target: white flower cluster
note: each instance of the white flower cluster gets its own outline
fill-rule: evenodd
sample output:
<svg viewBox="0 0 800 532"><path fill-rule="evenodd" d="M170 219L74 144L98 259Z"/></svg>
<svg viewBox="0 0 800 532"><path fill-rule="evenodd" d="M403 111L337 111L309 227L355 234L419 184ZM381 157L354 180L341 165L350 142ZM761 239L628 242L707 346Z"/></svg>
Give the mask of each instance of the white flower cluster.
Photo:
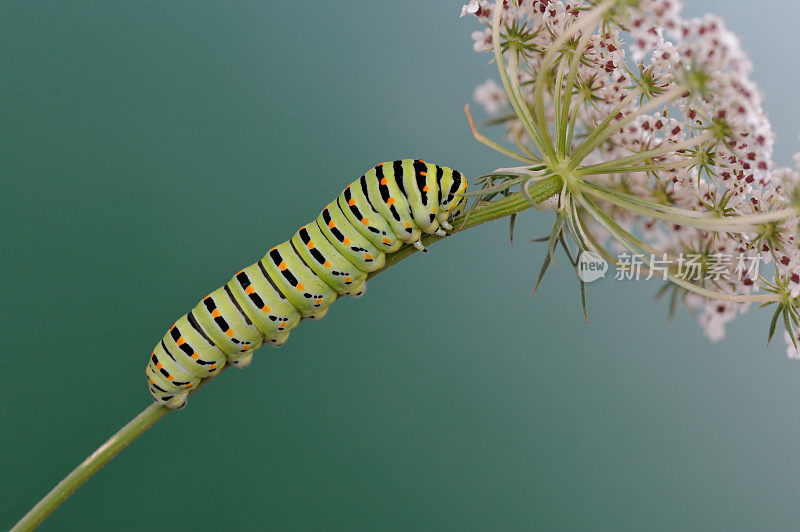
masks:
<svg viewBox="0 0 800 532"><path fill-rule="evenodd" d="M799 170L776 168L772 160L774 136L762 106L760 92L749 77L752 67L738 40L717 16L682 19L678 0L613 0L599 1L519 0L517 7L510 1L471 0L460 13L477 17L487 28L473 32L474 50L494 52L504 86L490 80L478 86L473 97L491 115L496 115L517 151L489 144L527 164L526 168L545 169L565 180L560 203L577 246L591 248L612 257L607 248L670 256L696 253L709 258L721 254L749 255L765 264L757 274L697 285L673 275L674 295L694 312L712 341L724 337L725 325L754 303L774 304L776 321L785 326L790 357L800 359L798 330L800 298Z"/></svg>

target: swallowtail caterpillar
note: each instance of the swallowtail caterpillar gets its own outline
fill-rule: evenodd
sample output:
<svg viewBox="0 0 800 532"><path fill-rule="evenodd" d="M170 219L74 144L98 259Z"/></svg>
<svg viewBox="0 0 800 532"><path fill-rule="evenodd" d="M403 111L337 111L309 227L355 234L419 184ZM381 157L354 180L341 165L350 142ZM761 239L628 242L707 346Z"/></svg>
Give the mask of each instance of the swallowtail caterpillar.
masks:
<svg viewBox="0 0 800 532"><path fill-rule="evenodd" d="M271 248L261 260L239 271L228 283L209 294L171 327L152 352L146 370L150 391L156 402L173 409L184 407L190 392L204 379L215 377L228 363L244 368L251 362L254 350L266 343L276 346L282 345L301 320L322 318L339 295L358 296L364 292L367 274L383 267L387 253L391 253L408 243L424 251L420 238L423 233L443 235L453 227L447 221L461 214L466 203L467 179L455 170L419 160L407 159L380 163L347 186L337 198L325 207L316 219L302 226L289 240Z"/></svg>

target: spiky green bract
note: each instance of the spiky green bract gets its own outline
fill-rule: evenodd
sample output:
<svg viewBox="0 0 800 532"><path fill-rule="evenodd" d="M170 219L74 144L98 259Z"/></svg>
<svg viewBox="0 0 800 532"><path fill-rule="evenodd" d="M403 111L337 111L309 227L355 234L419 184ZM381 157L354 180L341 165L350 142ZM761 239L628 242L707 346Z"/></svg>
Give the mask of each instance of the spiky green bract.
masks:
<svg viewBox="0 0 800 532"><path fill-rule="evenodd" d="M778 301L774 302L776 308L771 320L769 329L767 342L769 343L774 335L779 318L781 319L795 349L798 349L797 331L800 326L800 297L793 297L789 286L790 282L789 276L781 275L777 274L773 283L762 280L765 289L779 297ZM773 302L768 302L760 306L764 307L773 304Z"/></svg>

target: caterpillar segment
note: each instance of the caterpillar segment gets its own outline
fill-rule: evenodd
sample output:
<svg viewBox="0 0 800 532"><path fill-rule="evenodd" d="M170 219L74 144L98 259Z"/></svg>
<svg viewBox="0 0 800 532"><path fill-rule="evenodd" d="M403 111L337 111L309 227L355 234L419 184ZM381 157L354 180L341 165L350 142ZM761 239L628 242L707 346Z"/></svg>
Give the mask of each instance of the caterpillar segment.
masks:
<svg viewBox="0 0 800 532"><path fill-rule="evenodd" d="M350 231L347 237L341 232L340 228L352 227L344 213L340 208L337 200L324 208L315 222L324 236L334 247L337 251L360 270L366 272L374 271L383 267L385 260L385 254L380 248L358 231Z"/></svg>
<svg viewBox="0 0 800 532"><path fill-rule="evenodd" d="M399 249L403 243L394 233L389 223L376 209L369 195L369 183L374 182L375 178L374 169L359 178L358 185L352 184L347 187L337 199L339 209L348 221L350 226L380 249L384 253L390 253ZM347 224L344 228L348 228Z"/></svg>
<svg viewBox="0 0 800 532"><path fill-rule="evenodd" d="M329 242L315 223L311 223L306 226L301 227L291 240L292 247L296 250L302 259L312 270L321 279L339 295L345 295L353 297L359 297L364 292L367 273L361 270L339 253L333 245Z"/></svg>
<svg viewBox="0 0 800 532"><path fill-rule="evenodd" d="M397 177L402 177L403 167L402 161L396 161L390 164L380 164L374 168L375 179L367 179L369 194L367 199L372 199L372 203L375 209L387 222L399 241L408 244L412 244L420 239L421 231L415 224L411 215L411 210L407 200L401 188L402 180Z"/></svg>
<svg viewBox="0 0 800 532"><path fill-rule="evenodd" d="M302 226L289 240L271 248L261 260L237 272L228 283L208 295L170 328L151 353L146 369L149 389L156 402L171 408L183 408L190 392L204 379L216 376L228 363L242 368L251 362L254 350L264 344L279 346L287 340L291 330L304 319L320 319L326 314L330 305L340 296L358 297L365 291L367 274L384 266L387 253L395 252L404 244L411 244L424 251L420 238L424 233L443 235L453 227L447 222L464 211L468 181L457 171L420 160L406 159L379 164L348 185L336 199L325 207L316 219Z"/></svg>
<svg viewBox="0 0 800 532"><path fill-rule="evenodd" d="M283 344L289 336L289 331L301 321L301 315L278 288L269 276L262 260L237 273L228 284L229 288L240 303L241 307L265 338L265 342L277 347Z"/></svg>

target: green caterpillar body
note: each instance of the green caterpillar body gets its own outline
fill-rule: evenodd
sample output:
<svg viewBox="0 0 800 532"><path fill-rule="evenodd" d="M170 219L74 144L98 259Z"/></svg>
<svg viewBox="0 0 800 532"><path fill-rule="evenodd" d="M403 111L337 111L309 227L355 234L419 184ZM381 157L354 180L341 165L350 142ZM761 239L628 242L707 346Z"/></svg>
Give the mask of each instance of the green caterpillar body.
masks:
<svg viewBox="0 0 800 532"><path fill-rule="evenodd" d="M319 319L326 314L329 306L341 295L358 296L364 292L367 274L383 267L387 253L394 252L404 244L411 244L424 251L420 239L423 233L444 235L443 229L452 229L448 221L462 212L466 201L467 180L458 171L419 160L407 159L378 164L352 183L312 221L299 229L291 239L274 247L259 261L241 270L226 284L202 299L196 307L176 321L152 352L146 370L150 391L156 402L171 408L183 408L189 394L201 380L215 376L229 363L241 367L249 364L255 349L266 343L276 346L283 344L294 327L303 319Z"/></svg>

